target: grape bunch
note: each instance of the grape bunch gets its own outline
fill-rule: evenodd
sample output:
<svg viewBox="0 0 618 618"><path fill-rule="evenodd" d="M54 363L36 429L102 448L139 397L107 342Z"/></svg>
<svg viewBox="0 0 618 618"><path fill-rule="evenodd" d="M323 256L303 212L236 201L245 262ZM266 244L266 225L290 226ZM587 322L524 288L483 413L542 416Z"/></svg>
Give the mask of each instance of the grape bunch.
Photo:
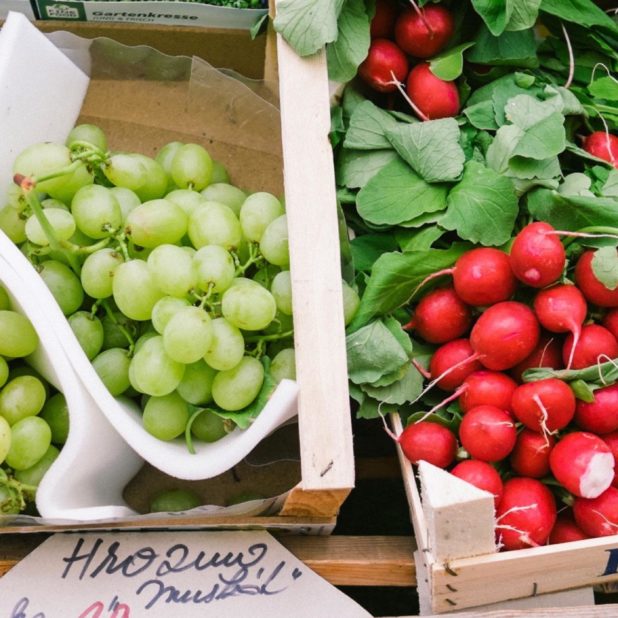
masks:
<svg viewBox="0 0 618 618"><path fill-rule="evenodd" d="M33 506L37 487L46 472L58 456L61 448L67 439L69 422L67 405L64 395L56 390L23 360L38 348L39 338L29 319L12 308L10 299L5 289L0 287L0 515L15 514L28 510Z"/></svg>
<svg viewBox="0 0 618 618"><path fill-rule="evenodd" d="M23 150L14 161L14 182L6 205L0 212L0 227L31 261L57 301L89 360L112 395L134 398L143 411L143 426L155 437L166 442L184 436L190 451L194 452L193 439L212 443L237 426L245 429L257 415L280 380L295 378L291 287L286 212L280 199L264 191L248 193L231 183L227 170L198 143L169 142L161 147L153 157L138 153L110 151L105 133L96 125L76 125L64 143L37 143Z"/></svg>

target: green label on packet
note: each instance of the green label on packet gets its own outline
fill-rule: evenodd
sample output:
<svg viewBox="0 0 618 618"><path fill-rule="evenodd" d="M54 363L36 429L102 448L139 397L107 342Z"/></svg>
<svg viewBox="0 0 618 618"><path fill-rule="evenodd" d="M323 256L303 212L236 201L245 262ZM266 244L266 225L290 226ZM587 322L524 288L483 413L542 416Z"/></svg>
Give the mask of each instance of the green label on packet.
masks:
<svg viewBox="0 0 618 618"><path fill-rule="evenodd" d="M37 5L37 9L41 19L48 20L64 20L87 21L86 13L82 2L58 2L51 0L36 0Z"/></svg>

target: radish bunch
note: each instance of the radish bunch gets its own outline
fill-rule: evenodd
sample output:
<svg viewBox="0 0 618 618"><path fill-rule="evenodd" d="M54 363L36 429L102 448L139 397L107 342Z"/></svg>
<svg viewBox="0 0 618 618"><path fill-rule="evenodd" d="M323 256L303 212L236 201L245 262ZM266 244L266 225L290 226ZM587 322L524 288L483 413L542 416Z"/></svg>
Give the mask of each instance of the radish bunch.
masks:
<svg viewBox="0 0 618 618"><path fill-rule="evenodd" d="M430 4L420 8L413 1L405 6L393 0L377 0L375 14L372 20L370 30L371 42L367 56L358 69L358 74L368 86L379 93L393 93L404 83L406 96L419 118L426 120L457 116L460 108L460 98L456 83L441 79L432 72L428 61L444 50L452 39L455 28L453 14L441 4Z"/></svg>
<svg viewBox="0 0 618 618"><path fill-rule="evenodd" d="M452 268L429 276L418 289L437 277L451 276L452 282L425 293L416 303L406 328L412 335L435 347L426 371L428 383L419 400L431 390L446 393L434 408L413 414L397 441L411 463L424 459L495 495L497 543L508 550L618 533L618 483L615 471L618 446L618 361L618 290L609 289L596 275L593 262L595 250L574 251L575 258L569 261L559 233L546 223L534 222L523 228L512 241L509 252L488 248L475 248L463 254Z"/></svg>

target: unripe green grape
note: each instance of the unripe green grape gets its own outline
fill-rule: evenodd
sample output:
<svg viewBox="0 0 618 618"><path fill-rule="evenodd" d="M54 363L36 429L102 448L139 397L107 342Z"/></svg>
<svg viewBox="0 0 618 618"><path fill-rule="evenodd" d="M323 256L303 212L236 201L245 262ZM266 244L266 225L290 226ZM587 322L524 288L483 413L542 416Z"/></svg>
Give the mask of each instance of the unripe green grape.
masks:
<svg viewBox="0 0 618 618"><path fill-rule="evenodd" d="M148 248L153 248L163 244L174 244L180 241L187 231L187 215L179 206L165 199L155 199L143 203L128 214L125 224L130 237L135 244Z"/></svg>
<svg viewBox="0 0 618 618"><path fill-rule="evenodd" d="M25 470L35 465L45 454L51 443L51 430L45 420L37 416L28 416L14 424L11 428L11 444L5 460L8 465L16 470Z"/></svg>
<svg viewBox="0 0 618 618"><path fill-rule="evenodd" d="M360 297L356 290L349 285L345 280L342 280L343 307L344 309L344 323L346 327L352 320L360 304Z"/></svg>
<svg viewBox="0 0 618 618"><path fill-rule="evenodd" d="M227 411L238 411L248 406L257 396L262 386L264 378L264 369L260 361L253 357L245 356L237 366L229 370L220 372L214 377L212 388L213 399L218 406Z"/></svg>
<svg viewBox="0 0 618 618"><path fill-rule="evenodd" d="M171 177L171 168L172 162L176 154L183 145L183 143L179 141L174 141L166 144L158 150L155 159L163 168L167 174Z"/></svg>
<svg viewBox="0 0 618 618"><path fill-rule="evenodd" d="M224 292L221 302L221 308L223 316L234 325L243 330L255 331L264 329L275 317L277 309L275 300L270 292L254 281L242 278L237 278L231 287Z"/></svg>
<svg viewBox="0 0 618 618"><path fill-rule="evenodd" d="M288 332L293 330L293 314L284 314L277 310L275 317L272 321L264 330L264 334L279 334Z"/></svg>
<svg viewBox="0 0 618 618"><path fill-rule="evenodd" d="M210 410L205 409L201 411L199 415L194 419L191 425L191 432L194 437L203 442L212 443L224 437L227 433L225 420Z"/></svg>
<svg viewBox="0 0 618 618"><path fill-rule="evenodd" d="M162 198L168 191L171 180L169 176L159 162L152 158L142 154L134 153L133 156L137 159L142 162L146 169L146 180L145 184L139 187L135 192L142 202L158 199Z"/></svg>
<svg viewBox="0 0 618 618"><path fill-rule="evenodd" d="M237 366L244 356L245 346L244 338L240 330L226 319L224 317L213 319L212 324L213 335L211 343L209 347L204 355L204 359L209 366L217 370L227 370Z"/></svg>
<svg viewBox="0 0 618 618"><path fill-rule="evenodd" d="M165 199L179 206L185 213L188 217L200 205L205 201L201 193L190 189L177 189L172 191L171 191L165 195Z"/></svg>
<svg viewBox="0 0 618 618"><path fill-rule="evenodd" d="M63 393L59 392L49 398L45 403L39 416L45 420L51 429L51 436L52 443L59 445L64 445L68 437L69 429L69 412L67 402Z"/></svg>
<svg viewBox="0 0 618 618"><path fill-rule="evenodd" d="M193 258L193 269L195 277L195 282L198 288L204 292L210 289L217 293L222 293L230 286L234 278L236 267L232 256L226 249L218 245L206 245L197 250Z"/></svg>
<svg viewBox="0 0 618 618"><path fill-rule="evenodd" d="M46 391L42 381L33 376L24 375L10 379L0 392L0 415L6 419L11 426L24 418L31 416L36 416L42 410L46 397Z"/></svg>
<svg viewBox="0 0 618 618"><path fill-rule="evenodd" d="M154 328L159 334L163 334L164 330L172 316L182 308L191 306L191 303L187 299L170 296L165 296L157 301L152 310L151 320Z"/></svg>
<svg viewBox="0 0 618 618"><path fill-rule="evenodd" d="M253 280L261 285L266 288L270 290L271 284L274 278L281 270L280 268L268 263L264 263L259 269L252 277L252 281Z"/></svg>
<svg viewBox="0 0 618 618"><path fill-rule="evenodd" d="M116 270L124 261L122 255L114 249L108 248L103 248L87 256L82 266L80 276L82 285L84 290L91 298L102 299L112 296L113 290L113 277Z"/></svg>
<svg viewBox="0 0 618 618"><path fill-rule="evenodd" d="M22 470L17 470L14 475L16 480L23 484L38 487L38 486L46 473L58 457L60 453L59 449L51 443L47 450L39 461L29 468Z"/></svg>
<svg viewBox="0 0 618 618"><path fill-rule="evenodd" d="M189 417L189 410L188 405L177 392L173 392L167 395L159 397L155 396L150 397L145 405L142 418L144 427L150 434L163 441L169 441L174 439L181 435L184 431Z"/></svg>
<svg viewBox="0 0 618 618"><path fill-rule="evenodd" d="M201 504L201 500L196 493L188 489L179 488L166 490L158 493L154 496L150 504L150 512L152 513L163 512L161 513L187 511L197 507Z"/></svg>
<svg viewBox="0 0 618 618"><path fill-rule="evenodd" d="M10 370L8 363L4 357L0 356L0 388L5 385L5 384L8 379L9 374Z"/></svg>
<svg viewBox="0 0 618 618"><path fill-rule="evenodd" d="M37 269L40 275L59 305L65 316L71 315L80 308L84 299L84 295L80 280L74 272L67 265L55 260L48 260L38 265Z"/></svg>
<svg viewBox="0 0 618 618"><path fill-rule="evenodd" d="M211 319L206 312L198 307L189 306L178 310L170 319L165 327L163 334L163 342L166 353L174 360L180 363L187 364L193 363L203 358L212 342L213 333Z"/></svg>
<svg viewBox="0 0 618 618"><path fill-rule="evenodd" d="M28 318L19 313L12 310L0 310L0 332L2 335L0 338L0 355L12 358L28 356L34 352L38 346L39 340L37 333Z"/></svg>
<svg viewBox="0 0 618 618"><path fill-rule="evenodd" d="M5 418L0 416L0 464L4 461L9 451L11 442L11 428L8 422Z"/></svg>
<svg viewBox="0 0 618 618"><path fill-rule="evenodd" d="M150 319L153 307L158 300L164 296L163 292L158 288L145 261L135 259L128 262L125 262L117 267L114 274L112 287L114 300L119 310L130 319L140 321Z"/></svg>
<svg viewBox="0 0 618 618"><path fill-rule="evenodd" d="M212 401L212 382L217 371L211 367L203 360L199 360L186 366L183 377L176 389L179 394L184 400L193 405L204 405Z"/></svg>
<svg viewBox="0 0 618 618"><path fill-rule="evenodd" d="M154 337L158 335L157 331L153 329L149 329L144 332L140 334L140 335L135 342L133 353L137 353L144 345L147 341Z"/></svg>
<svg viewBox="0 0 618 618"><path fill-rule="evenodd" d="M55 208L48 208L43 211L42 215L47 219L48 223L52 229L57 240L61 241L70 239L76 230L76 224L73 215L66 210ZM27 219L25 229L26 236L31 242L40 246L45 246L49 245L49 240L40 223L37 217L33 214Z"/></svg>
<svg viewBox="0 0 618 618"><path fill-rule="evenodd" d="M272 194L265 192L257 192L248 196L240 208L239 218L243 234L246 239L256 242L260 242L264 232L270 223L279 217L284 214L284 209L280 201Z"/></svg>
<svg viewBox="0 0 618 618"><path fill-rule="evenodd" d="M160 397L174 391L182 379L184 373L185 365L177 362L170 358L166 353L163 346L163 338L160 334L147 339L141 348L137 350L131 362L129 376L133 387L140 392L151 396Z"/></svg>
<svg viewBox="0 0 618 618"><path fill-rule="evenodd" d="M138 335L137 323L130 319L119 311L112 311L111 316L106 314L101 318L104 332L103 351L115 347L124 348L129 348L130 342L125 332L134 338Z"/></svg>
<svg viewBox="0 0 618 618"><path fill-rule="evenodd" d="M283 379L296 380L295 352L293 348L284 348L275 355L271 361L270 370L271 375L277 384Z"/></svg>
<svg viewBox="0 0 618 618"><path fill-rule="evenodd" d="M166 294L179 297L186 297L196 284L196 278L193 266L193 257L179 246L170 244L163 244L153 249L146 261L150 272L154 279L157 286Z"/></svg>
<svg viewBox="0 0 618 618"><path fill-rule="evenodd" d="M281 271L273 278L270 290L275 300L278 311L284 314L292 315L292 292L291 275L289 270Z"/></svg>
<svg viewBox="0 0 618 618"><path fill-rule="evenodd" d="M71 211L75 219L78 229L88 236L94 239L102 239L108 237L120 228L123 222L122 212L117 200L109 189L100 185L88 185L78 190L71 203Z"/></svg>
<svg viewBox="0 0 618 618"><path fill-rule="evenodd" d="M135 192L146 183L147 177L147 168L143 161L129 153L115 153L109 159L106 165L102 168L104 173L107 178L114 186L127 188Z"/></svg>
<svg viewBox="0 0 618 618"><path fill-rule="evenodd" d="M205 200L217 202L229 206L238 217L242 205L247 198L247 194L236 186L222 182L218 182L209 185L200 192Z"/></svg>
<svg viewBox="0 0 618 618"><path fill-rule="evenodd" d="M287 215L281 215L272 221L265 229L260 241L260 251L265 259L270 263L283 268L289 267L289 255L288 240L287 219Z"/></svg>
<svg viewBox="0 0 618 618"><path fill-rule="evenodd" d="M27 218L24 215L22 209L21 209L8 204L0 209L0 228L9 238L14 244L20 244L26 241L26 236L25 227Z"/></svg>
<svg viewBox="0 0 618 618"><path fill-rule="evenodd" d="M51 197L43 200L42 199L40 203L43 209L59 209L67 211L70 211L70 208L63 202L58 199L52 198Z"/></svg>
<svg viewBox="0 0 618 618"><path fill-rule="evenodd" d="M101 380L112 396L119 396L126 392L130 386L129 375L130 358L126 350L122 348L109 348L96 356L92 361L93 367Z"/></svg>
<svg viewBox="0 0 618 618"><path fill-rule="evenodd" d="M66 146L52 142L40 142L27 147L18 154L13 163L13 175L18 174L28 177L40 177L55 173L71 165L70 151ZM37 183L37 191L47 193L59 186L66 180L68 173L56 178Z"/></svg>
<svg viewBox="0 0 618 618"><path fill-rule="evenodd" d="M55 186L49 188L48 192L50 196L59 200L66 204L70 204L76 193L82 188L86 186L92 185L94 181L94 177L85 164L81 163L68 177L63 177L63 182Z"/></svg>
<svg viewBox="0 0 618 618"><path fill-rule="evenodd" d="M70 131L65 143L69 148L76 142L85 142L91 144L96 148L104 152L107 151L108 147L107 139L105 134L101 128L92 124L83 123L76 126Z"/></svg>
<svg viewBox="0 0 618 618"><path fill-rule="evenodd" d="M141 204L141 201L135 192L125 187L112 187L108 189L118 203L121 211L122 221L126 221L128 214L135 208Z"/></svg>
<svg viewBox="0 0 618 618"><path fill-rule="evenodd" d="M99 353L103 345L104 335L103 326L99 318L86 311L77 311L68 317L69 324L88 359L91 360Z"/></svg>
<svg viewBox="0 0 618 618"><path fill-rule="evenodd" d="M230 207L216 202L205 202L193 211L188 222L188 236L194 247L198 249L206 245L219 245L228 250L238 247L242 239L242 233L238 219Z"/></svg>
<svg viewBox="0 0 618 618"><path fill-rule="evenodd" d="M228 171L224 165L219 161L213 159L212 164L211 184L222 183L230 183L230 177Z"/></svg>
<svg viewBox="0 0 618 618"><path fill-rule="evenodd" d="M204 189L210 182L212 174L212 159L207 151L203 146L191 143L187 143L182 145L176 152L171 162L170 174L175 184L180 188L190 188L197 191Z"/></svg>

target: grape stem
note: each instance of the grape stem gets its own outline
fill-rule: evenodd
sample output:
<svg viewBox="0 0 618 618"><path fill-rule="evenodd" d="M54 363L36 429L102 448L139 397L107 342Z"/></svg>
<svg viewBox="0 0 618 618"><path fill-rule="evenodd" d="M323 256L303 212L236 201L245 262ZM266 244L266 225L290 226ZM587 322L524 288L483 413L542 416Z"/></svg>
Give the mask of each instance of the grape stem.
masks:
<svg viewBox="0 0 618 618"><path fill-rule="evenodd" d="M235 277L239 277L244 275L248 268L252 265L262 260L262 257L259 251L259 247L258 243L250 243L249 248L249 257L245 263L241 264L239 259L236 253L234 251L233 255L236 266Z"/></svg>
<svg viewBox="0 0 618 618"><path fill-rule="evenodd" d="M135 346L135 342L133 338L127 329L123 325L119 323L114 314L106 299L101 299L101 305L104 309L106 314L109 318L117 327L123 334L129 342L129 347L128 351L130 356L132 357Z"/></svg>
<svg viewBox="0 0 618 618"><path fill-rule="evenodd" d="M288 338L293 336L294 330L289 330L289 331L267 335L251 336L245 336L245 341L248 343L257 343L262 342L275 341Z"/></svg>

